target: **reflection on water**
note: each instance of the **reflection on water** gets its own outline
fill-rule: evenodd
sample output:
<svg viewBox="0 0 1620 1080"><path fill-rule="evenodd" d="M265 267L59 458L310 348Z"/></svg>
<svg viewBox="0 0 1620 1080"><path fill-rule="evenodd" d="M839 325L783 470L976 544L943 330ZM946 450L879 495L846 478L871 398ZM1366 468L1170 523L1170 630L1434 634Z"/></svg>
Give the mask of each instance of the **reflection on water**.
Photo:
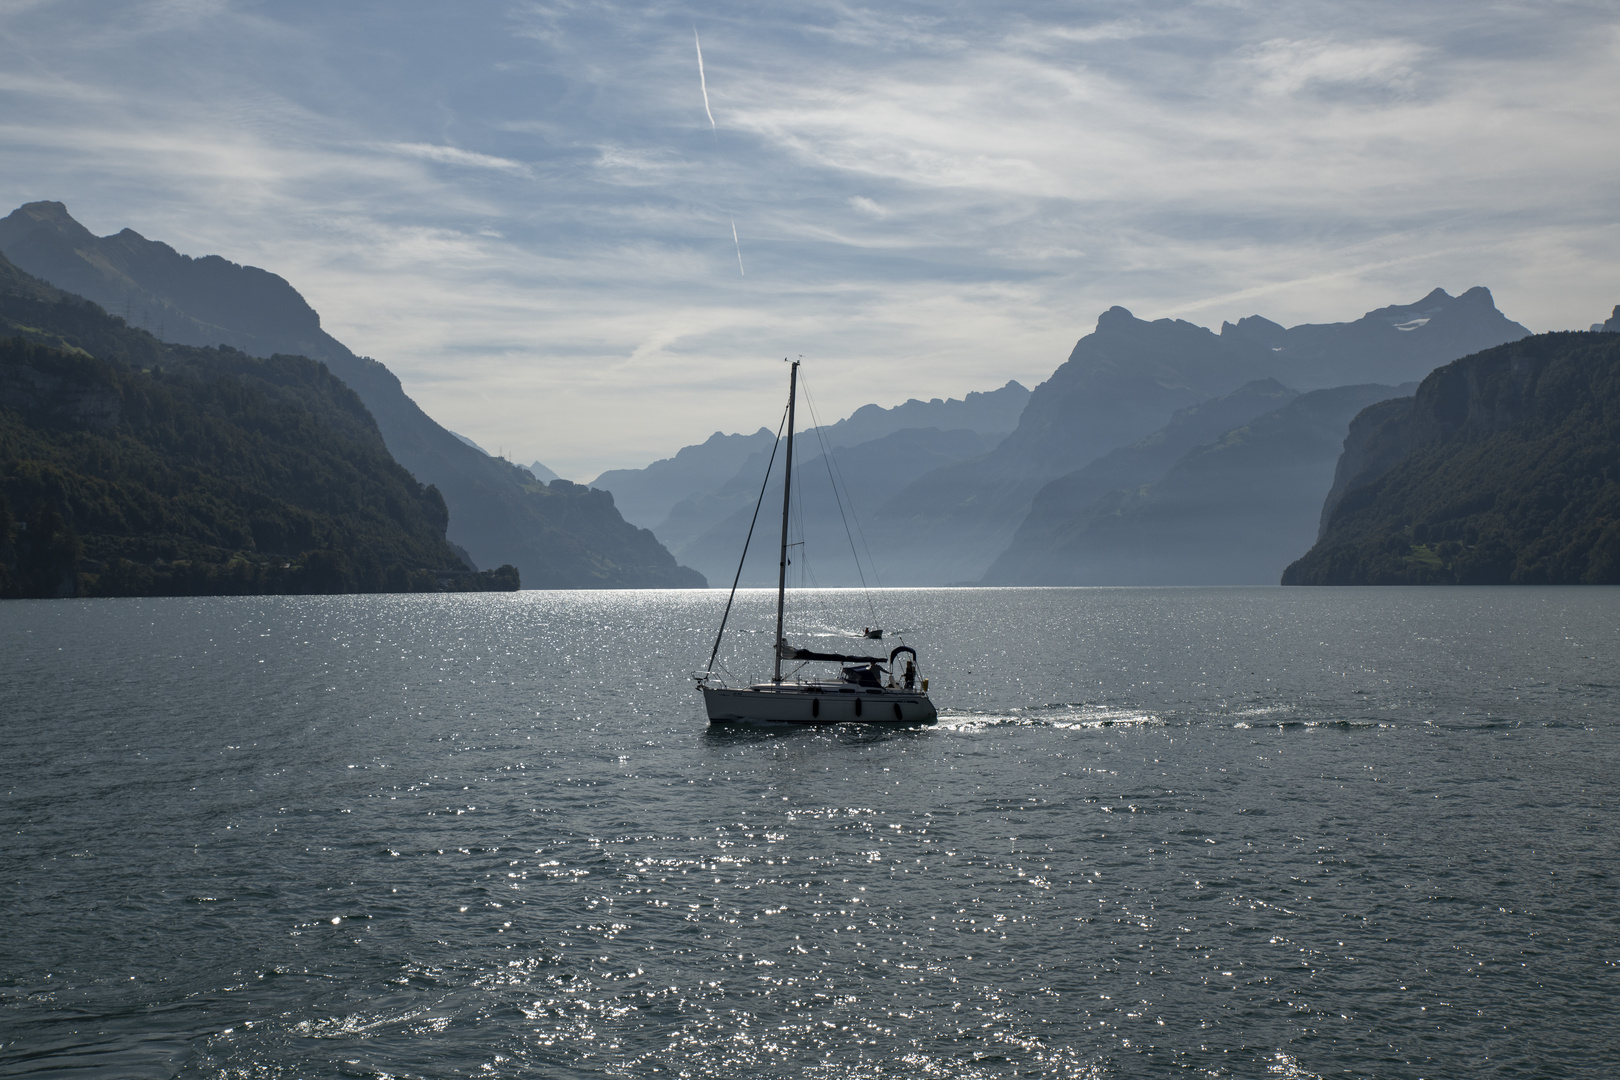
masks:
<svg viewBox="0 0 1620 1080"><path fill-rule="evenodd" d="M722 596L670 593L17 603L0 607L4 849L0 1075L169 1076L1159 1076L1175 1067L1215 1076L1605 1075L1620 1029L1608 1000L1619 956L1612 931L1617 756L1615 593L1607 590L904 590L884 595L885 619L911 628L943 715L922 729L708 730L687 672L703 658ZM741 633L727 664L757 676L757 639ZM754 594L733 618L766 625L775 597ZM845 595L854 628L866 618L860 594L829 594L818 617Z"/></svg>

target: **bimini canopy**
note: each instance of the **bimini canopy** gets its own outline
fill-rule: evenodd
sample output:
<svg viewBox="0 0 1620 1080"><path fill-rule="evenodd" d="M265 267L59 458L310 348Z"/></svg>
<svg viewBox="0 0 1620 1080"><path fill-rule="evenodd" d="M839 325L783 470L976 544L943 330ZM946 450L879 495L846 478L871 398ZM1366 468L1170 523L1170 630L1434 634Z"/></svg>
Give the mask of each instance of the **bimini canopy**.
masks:
<svg viewBox="0 0 1620 1080"><path fill-rule="evenodd" d="M797 648L784 641L779 643L778 652L781 659L796 661L813 661L855 664L882 664L891 662L901 653L909 653L915 662L916 651L908 646L898 646L891 651L888 657L815 652L807 649Z"/></svg>

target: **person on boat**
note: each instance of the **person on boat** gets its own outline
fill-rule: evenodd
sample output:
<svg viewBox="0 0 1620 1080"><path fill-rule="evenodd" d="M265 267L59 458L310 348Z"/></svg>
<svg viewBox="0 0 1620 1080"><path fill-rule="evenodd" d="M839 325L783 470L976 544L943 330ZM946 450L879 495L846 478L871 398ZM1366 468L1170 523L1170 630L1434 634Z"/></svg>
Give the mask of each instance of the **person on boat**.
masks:
<svg viewBox="0 0 1620 1080"><path fill-rule="evenodd" d="M904 686L906 690L911 690L914 688L916 672L914 661L908 659L906 665L904 676Z"/></svg>

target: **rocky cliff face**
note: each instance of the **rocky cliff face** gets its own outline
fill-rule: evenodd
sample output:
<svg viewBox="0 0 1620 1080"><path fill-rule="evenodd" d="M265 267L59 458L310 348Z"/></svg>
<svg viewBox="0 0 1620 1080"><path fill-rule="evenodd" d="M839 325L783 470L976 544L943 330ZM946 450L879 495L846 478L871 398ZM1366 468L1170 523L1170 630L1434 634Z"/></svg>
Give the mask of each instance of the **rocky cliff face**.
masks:
<svg viewBox="0 0 1620 1080"><path fill-rule="evenodd" d="M1336 464L1333 481L1319 516L1317 540L1325 534L1330 520L1346 492L1381 476L1400 461L1409 449L1405 422L1411 413L1413 398L1397 397L1370 405L1351 420L1341 453Z"/></svg>
<svg viewBox="0 0 1620 1080"><path fill-rule="evenodd" d="M167 341L195 345L228 345L254 356L297 355L319 360L358 394L371 413L391 455L419 480L437 487L450 511L449 539L481 567L515 564L527 588L702 587L702 575L678 565L650 534L623 521L610 500L590 499L575 484L554 488L538 484L532 474L471 447L430 418L404 391L397 377L379 361L357 355L321 329L319 316L287 281L274 274L212 256L194 259L130 230L98 239L71 217L60 202L29 203L0 221L0 250L28 272L85 297Z"/></svg>
<svg viewBox="0 0 1620 1080"><path fill-rule="evenodd" d="M1399 584L1620 583L1620 339L1601 333L1546 334L1485 351L1445 366L1424 380L1409 403L1387 402L1357 417L1342 458L1317 545L1284 572L1284 584Z"/></svg>

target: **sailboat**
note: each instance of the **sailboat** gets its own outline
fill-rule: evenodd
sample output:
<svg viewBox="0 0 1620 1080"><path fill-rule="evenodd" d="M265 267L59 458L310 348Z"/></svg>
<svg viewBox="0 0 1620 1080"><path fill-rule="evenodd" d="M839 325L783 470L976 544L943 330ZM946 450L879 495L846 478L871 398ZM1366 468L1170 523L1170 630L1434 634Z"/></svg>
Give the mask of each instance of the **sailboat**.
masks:
<svg viewBox="0 0 1620 1080"><path fill-rule="evenodd" d="M799 361L792 362L786 421L786 451L772 680L738 688L726 685L715 664L742 569L741 561L706 670L697 676L710 724L749 723L809 725L854 724L932 724L938 714L927 693L928 679L919 679L916 650L903 643L880 655L821 652L792 646L784 636L796 393ZM807 664L839 664L838 673L824 677L802 677ZM799 665L785 676L784 661ZM873 638L869 627L862 638Z"/></svg>

